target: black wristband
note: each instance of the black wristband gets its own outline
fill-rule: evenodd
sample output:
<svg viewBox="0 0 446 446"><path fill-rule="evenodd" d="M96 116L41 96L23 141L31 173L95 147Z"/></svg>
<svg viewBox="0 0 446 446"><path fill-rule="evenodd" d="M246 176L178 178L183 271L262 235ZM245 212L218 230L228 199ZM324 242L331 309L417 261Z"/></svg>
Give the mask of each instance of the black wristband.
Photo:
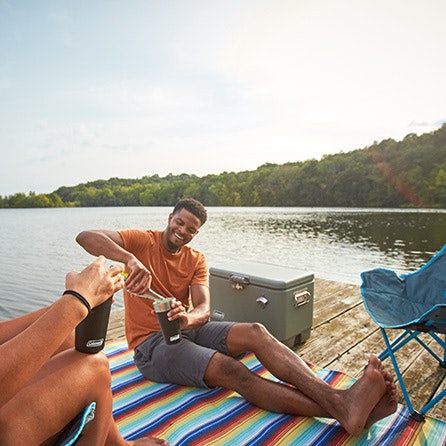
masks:
<svg viewBox="0 0 446 446"><path fill-rule="evenodd" d="M73 290L65 290L62 295L70 294L74 296L80 300L85 306L87 309L89 314L91 311L91 307L88 301L79 293Z"/></svg>

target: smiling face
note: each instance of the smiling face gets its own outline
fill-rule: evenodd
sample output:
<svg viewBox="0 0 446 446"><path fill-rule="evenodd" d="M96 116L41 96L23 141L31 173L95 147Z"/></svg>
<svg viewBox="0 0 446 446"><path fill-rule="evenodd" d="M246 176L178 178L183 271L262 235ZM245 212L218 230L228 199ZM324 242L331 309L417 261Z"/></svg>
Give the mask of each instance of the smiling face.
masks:
<svg viewBox="0 0 446 446"><path fill-rule="evenodd" d="M168 218L168 224L166 228L163 232L163 241L166 248L171 252L176 252L184 245L190 242L198 232L201 226L200 219L184 208L175 213L171 213Z"/></svg>

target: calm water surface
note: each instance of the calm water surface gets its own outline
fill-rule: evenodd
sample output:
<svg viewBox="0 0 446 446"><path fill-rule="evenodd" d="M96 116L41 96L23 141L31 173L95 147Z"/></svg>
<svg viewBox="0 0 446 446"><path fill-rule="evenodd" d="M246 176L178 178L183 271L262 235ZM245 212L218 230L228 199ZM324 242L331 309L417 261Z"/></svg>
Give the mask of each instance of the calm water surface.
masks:
<svg viewBox="0 0 446 446"><path fill-rule="evenodd" d="M293 267L304 272L314 272L317 277L360 285L359 272L377 267L386 267L401 273L411 272L423 264L446 243L446 211L386 210L323 208L208 208L209 220L191 244L206 254L210 266L233 260L244 259ZM121 229L130 227L164 229L171 207L137 208L14 209L0 209L0 246L2 277L0 284L0 319L7 319L41 307L56 300L64 289L65 274L72 269L81 269L94 259L75 243L75 236L83 229ZM122 294L117 293L115 306L122 306Z"/></svg>

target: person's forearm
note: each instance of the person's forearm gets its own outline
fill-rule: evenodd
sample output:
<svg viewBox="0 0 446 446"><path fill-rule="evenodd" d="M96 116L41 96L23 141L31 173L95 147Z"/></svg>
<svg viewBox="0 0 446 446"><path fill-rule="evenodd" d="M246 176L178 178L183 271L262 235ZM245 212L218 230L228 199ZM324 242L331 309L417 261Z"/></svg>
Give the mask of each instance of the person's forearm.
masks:
<svg viewBox="0 0 446 446"><path fill-rule="evenodd" d="M79 300L67 294L51 305L45 313L22 332L11 339L0 345L0 380L1 384L0 401L0 407L19 391L55 352L61 344L80 322L85 318L88 313L87 309Z"/></svg>
<svg viewBox="0 0 446 446"><path fill-rule="evenodd" d="M194 329L199 327L205 324L209 319L210 315L210 311L207 305L202 305L204 306L199 306L195 308L188 312L188 329Z"/></svg>
<svg viewBox="0 0 446 446"><path fill-rule="evenodd" d="M111 260L126 264L135 257L104 233L100 231L83 231L76 237L76 241L89 253L95 256L102 255Z"/></svg>
<svg viewBox="0 0 446 446"><path fill-rule="evenodd" d="M201 285L191 285L191 294L192 308L187 314L187 328L197 328L205 324L209 320L210 314L210 301L209 290L207 286Z"/></svg>

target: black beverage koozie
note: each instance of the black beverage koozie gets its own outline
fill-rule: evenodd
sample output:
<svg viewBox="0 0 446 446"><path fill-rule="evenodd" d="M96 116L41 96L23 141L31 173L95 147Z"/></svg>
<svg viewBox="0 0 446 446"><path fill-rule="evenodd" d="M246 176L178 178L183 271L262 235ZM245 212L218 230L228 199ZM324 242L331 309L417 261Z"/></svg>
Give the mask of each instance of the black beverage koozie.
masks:
<svg viewBox="0 0 446 446"><path fill-rule="evenodd" d="M110 312L113 296L104 302L91 310L90 314L75 328L75 346L76 350L86 353L96 353L100 351L104 348Z"/></svg>

